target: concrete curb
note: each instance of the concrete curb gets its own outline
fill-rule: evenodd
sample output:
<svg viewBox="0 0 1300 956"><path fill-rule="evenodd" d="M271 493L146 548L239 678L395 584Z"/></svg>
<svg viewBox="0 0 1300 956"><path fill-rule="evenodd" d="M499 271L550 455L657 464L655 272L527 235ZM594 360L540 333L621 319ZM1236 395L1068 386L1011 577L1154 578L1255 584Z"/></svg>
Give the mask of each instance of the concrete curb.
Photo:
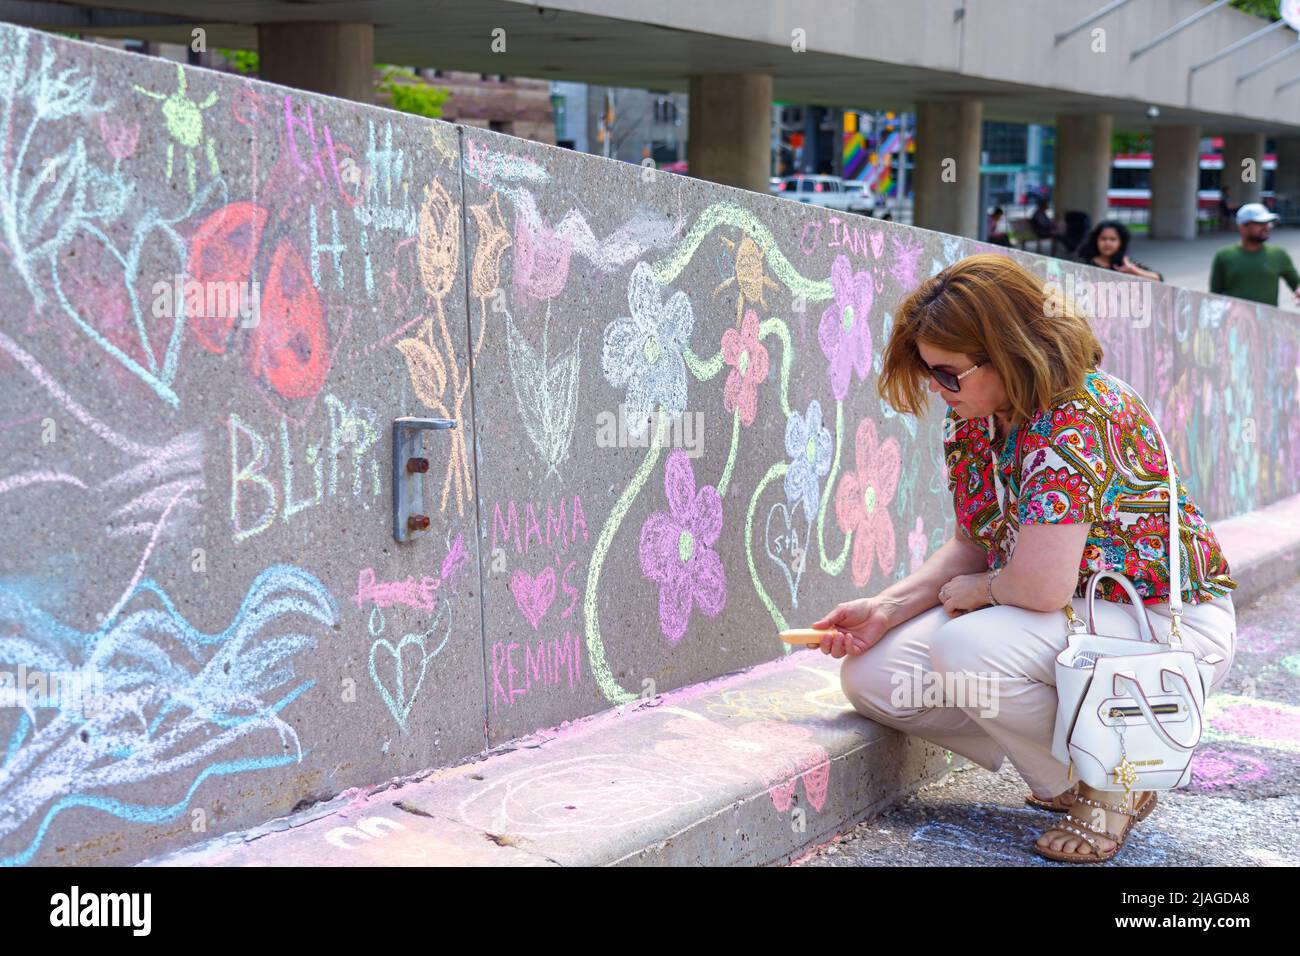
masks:
<svg viewBox="0 0 1300 956"><path fill-rule="evenodd" d="M686 687L519 739L470 763L364 791L350 791L301 813L146 862L140 865L757 865L787 862L967 762L927 743L860 718L840 691L839 661L803 650L741 673ZM1233 601L1240 609L1300 572L1300 495L1215 525L1238 587Z"/></svg>
<svg viewBox="0 0 1300 956"><path fill-rule="evenodd" d="M141 865L718 865L782 863L947 773L952 757L942 749L864 720L851 710L839 687L839 661L803 650L742 673L691 686L521 739L473 762L367 792L354 791L290 817L149 861Z"/></svg>

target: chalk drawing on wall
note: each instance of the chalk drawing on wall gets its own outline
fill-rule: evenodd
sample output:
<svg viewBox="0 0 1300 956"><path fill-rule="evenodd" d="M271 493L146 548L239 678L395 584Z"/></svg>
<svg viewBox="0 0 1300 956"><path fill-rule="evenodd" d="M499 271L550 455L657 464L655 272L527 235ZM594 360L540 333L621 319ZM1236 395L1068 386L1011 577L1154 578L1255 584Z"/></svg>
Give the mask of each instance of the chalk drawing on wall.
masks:
<svg viewBox="0 0 1300 956"><path fill-rule="evenodd" d="M739 328L746 303L755 303L767 308L766 289L779 290L779 285L765 273L763 249L749 236L745 234L738 244L731 239L720 237L722 244L734 252L735 272L716 287L713 294L717 295L732 285L737 288L736 323Z"/></svg>
<svg viewBox="0 0 1300 956"><path fill-rule="evenodd" d="M572 342L552 359L547 354L547 324L544 320L540 351L534 348L506 312L507 356L520 418L531 443L547 467L547 475L558 475L559 464L568 457L576 419L579 382L581 330L577 332Z"/></svg>
<svg viewBox="0 0 1300 956"><path fill-rule="evenodd" d="M187 74L179 62L176 66L176 89L169 93L161 93L136 85L135 91L161 102L161 110L168 132L173 140L166 145L165 174L170 181L173 173L174 157L178 146L183 151L186 170L186 182L192 196L196 189L196 170L194 153L201 148L207 160L210 175L217 178L220 174L216 153L211 138L205 136L203 129L203 112L217 103L217 92L212 90L202 101L191 100L187 88Z"/></svg>
<svg viewBox="0 0 1300 956"><path fill-rule="evenodd" d="M384 582L378 581L373 568L364 568L359 572L357 589L351 600L358 609L370 608L367 621L368 632L373 639L368 658L368 672L380 697L403 733L409 732L408 722L433 661L445 648L450 637L453 617L449 592L467 573L469 557L461 532L452 541L448 530L447 550L435 575L423 575L418 582L412 574L404 580ZM399 605L430 615L423 630L406 633L395 643L381 636L387 627L385 610Z"/></svg>
<svg viewBox="0 0 1300 956"><path fill-rule="evenodd" d="M468 424L464 419L465 400L470 388L470 373L459 361L443 303L453 286L460 268L460 206L436 179L426 186L425 197L419 213L419 270L422 287L433 307L433 313L420 322L416 335L399 340L395 345L406 361L412 387L421 402L441 417L455 419L459 426L445 433L450 446L439 508L444 514L451 497L460 516L473 496L473 481L470 470L467 432ZM497 281L496 268L503 246L488 254L490 266L483 266L484 247L494 242L493 236L482 236L475 255L473 286L477 295L480 284L490 283L486 295L491 295ZM485 309L471 353L470 364L476 359L484 339L487 315ZM479 207L471 207L471 212L480 217Z"/></svg>
<svg viewBox="0 0 1300 956"><path fill-rule="evenodd" d="M668 418L686 408L687 370L702 383L713 379L726 365L731 367L724 390L724 409L733 413L732 441L721 479L715 487L720 501L731 481L743 427L756 420L759 386L767 376L767 363L753 357L768 352L759 341L774 335L783 345L779 387L779 405L783 416L791 415L788 391L793 352L789 327L778 317L759 322L756 312L745 309L748 287L757 302L764 293L764 263L793 294L818 303L834 296L832 282L808 280L784 257L770 231L753 214L733 204L719 203L707 208L676 247L652 266L638 262L628 290L632 314L606 326L603 364L609 384L625 391L631 419L629 430L641 437L652 422L649 452L610 512L593 552L584 604L589 657L601 690L611 702L624 703L633 696L618 686L607 666L600 634L597 598L599 579L608 550L625 516L655 467L662 450ZM724 333L721 349L709 359L696 355L688 343L695 319L686 295L678 290L664 305L662 290L676 279L713 231L726 225L743 233L736 253L745 274L735 277L742 294L738 325ZM779 628L785 628L784 617L761 584L753 553L754 514L765 487L787 473L785 462L775 464L758 484L747 508L744 530L748 568L757 593ZM678 590L660 590L661 628L674 644L686 630L681 614L662 615L665 599L670 608L685 605ZM836 571L843 567L849 544L847 540ZM657 540L667 565L668 545ZM787 582L792 592L798 589L792 574ZM725 575L720 593L725 598Z"/></svg>
<svg viewBox="0 0 1300 956"><path fill-rule="evenodd" d="M854 541L852 564L854 585L861 587L869 582L876 567L888 575L894 567L896 539L891 509L901 467L901 457L897 440L893 436L878 442L875 424L871 419L865 418L860 422L855 438L856 468L842 477L836 492L836 518L840 529L846 533L852 532Z"/></svg>
<svg viewBox="0 0 1300 956"><path fill-rule="evenodd" d="M256 577L227 628L217 633L202 633L188 622L162 587L149 578L135 585L117 611L92 632L78 632L12 590L0 586L0 619L8 636L0 640L0 664L74 677L92 693L19 711L0 768L0 840L40 818L26 849L0 859L0 865L25 864L37 853L56 817L74 807L92 809L132 823L160 823L178 818L206 778L301 762L304 751L297 732L280 713L316 683L295 677L295 659L317 645L311 630L323 632L337 621L336 603L318 579L298 567L274 564ZM125 785L188 777L191 782L181 799L169 804L128 803L104 793ZM261 753L236 759L220 759L224 750L256 740Z"/></svg>
<svg viewBox="0 0 1300 956"><path fill-rule="evenodd" d="M138 286L145 248L161 250L173 263L152 263L169 274L184 272L187 245L175 226L224 195L225 182L214 178L192 193L188 208L174 216L163 215L155 206L137 210L124 230L119 223L136 188L121 175L121 161L134 147L129 132L102 122L100 147L112 160L111 169L95 164L82 129L112 106L94 99L96 80L76 67L56 68L53 48L43 40L37 66L29 67L29 32L6 28L0 38L0 68L8 80L0 85L0 130L19 145L0 156L0 227L11 267L17 272L38 310L45 304L48 284L62 311L86 338L171 405L180 405L171 383L177 374L185 316L183 306L162 321L144 314ZM71 137L69 145L34 164L29 153L33 143L48 137L64 142ZM78 281L86 269L96 270L98 282L90 286ZM69 278L65 259L78 264Z"/></svg>
<svg viewBox="0 0 1300 956"><path fill-rule="evenodd" d="M625 390L629 433L637 438L645 434L653 413L660 408L668 417L676 417L685 410L687 395L686 363L684 355L695 321L691 304L685 292L677 290L664 302L664 291L649 265L639 261L633 272L628 289L629 316L616 319L605 327L602 367L606 380L616 389Z"/></svg>
<svg viewBox="0 0 1300 956"><path fill-rule="evenodd" d="M693 606L698 606L707 617L717 617L726 605L726 577L721 557L714 548L723 526L723 506L717 488L705 485L698 490L691 461L682 449L673 449L666 461L664 483L669 510L652 512L642 526L639 551L642 574L659 585L659 620L661 631L671 644L676 644L686 632Z"/></svg>
<svg viewBox="0 0 1300 956"><path fill-rule="evenodd" d="M199 495L204 487L204 439L201 432L182 432L160 447L136 441L107 426L72 397L26 350L0 331L0 354L5 354L28 373L61 408L96 437L127 460L120 470L95 483L91 478L56 469L37 469L0 478L0 495L46 484L63 484L83 490L93 489L93 499L110 507L108 535L113 537L155 534L159 523L152 518L166 510L173 513L173 527L177 516L199 509Z"/></svg>
<svg viewBox="0 0 1300 956"><path fill-rule="evenodd" d="M381 698L402 732L409 732L408 721L426 679L431 663L445 647L450 636L452 616L450 605L446 599L440 599L436 612L424 631L404 634L396 644L380 636L387 625L384 616L378 605L370 613L369 632L375 639L371 646L368 661L369 674Z"/></svg>

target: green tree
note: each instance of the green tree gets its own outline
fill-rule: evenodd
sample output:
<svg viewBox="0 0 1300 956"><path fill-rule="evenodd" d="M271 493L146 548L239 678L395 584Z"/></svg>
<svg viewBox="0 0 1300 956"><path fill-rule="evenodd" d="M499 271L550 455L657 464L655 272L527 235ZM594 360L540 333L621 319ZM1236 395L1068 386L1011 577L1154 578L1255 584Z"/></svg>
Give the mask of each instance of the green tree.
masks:
<svg viewBox="0 0 1300 956"><path fill-rule="evenodd" d="M417 77L413 68L386 64L375 64L382 74L377 87L378 91L388 95L390 105L393 109L430 118L441 118L442 107L449 95L450 90L436 87Z"/></svg>
<svg viewBox="0 0 1300 956"><path fill-rule="evenodd" d="M232 70L243 75L257 74L259 67L259 56L257 52L248 50L224 48L216 48L216 52L220 54Z"/></svg>
<svg viewBox="0 0 1300 956"><path fill-rule="evenodd" d="M1274 21L1280 19L1280 0L1232 0L1231 6L1247 13Z"/></svg>
<svg viewBox="0 0 1300 956"><path fill-rule="evenodd" d="M1152 147L1151 134L1142 132L1134 132L1121 131L1113 133L1111 149L1112 155L1125 154L1136 154L1150 152Z"/></svg>

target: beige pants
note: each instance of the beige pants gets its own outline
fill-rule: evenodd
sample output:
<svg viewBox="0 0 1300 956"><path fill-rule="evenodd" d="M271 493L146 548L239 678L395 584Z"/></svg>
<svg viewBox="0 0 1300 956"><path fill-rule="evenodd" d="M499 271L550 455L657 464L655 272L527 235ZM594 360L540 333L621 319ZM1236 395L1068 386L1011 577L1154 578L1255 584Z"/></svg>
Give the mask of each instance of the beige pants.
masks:
<svg viewBox="0 0 1300 956"><path fill-rule="evenodd" d="M1034 793L1041 797L1053 797L1071 787L1067 765L1054 759L1051 749L1056 712L1055 656L1066 647L1067 631L1064 611L1039 612L1011 606L990 606L951 619L940 605L892 628L879 643L861 655L845 658L841 671L842 690L858 713L955 752L994 772L1008 757ZM1230 595L1182 608L1183 646L1200 656L1216 652L1225 659L1216 666L1212 687L1220 685L1231 667L1236 643L1235 610ZM1101 634L1140 637L1133 606L1097 599L1095 630ZM1146 605L1157 635L1163 638L1169 631L1169 604ZM1086 600L1073 598L1075 612L1086 620Z"/></svg>

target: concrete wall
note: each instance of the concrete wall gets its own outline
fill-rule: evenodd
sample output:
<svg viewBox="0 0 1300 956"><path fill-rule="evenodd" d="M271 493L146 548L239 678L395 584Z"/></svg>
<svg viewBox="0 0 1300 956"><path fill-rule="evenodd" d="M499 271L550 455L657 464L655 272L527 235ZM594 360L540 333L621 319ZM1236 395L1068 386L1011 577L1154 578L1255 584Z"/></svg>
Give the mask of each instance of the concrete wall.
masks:
<svg viewBox="0 0 1300 956"><path fill-rule="evenodd" d="M89 718L71 706L0 707L0 863L128 863L270 818L339 791L454 762L526 732L783 655L774 632L906 574L953 531L941 460L940 408L920 422L893 415L871 387L896 301L919 280L981 246L968 240L862 219L498 136L0 26L0 274L8 306L0 325L0 673L99 675L104 706ZM1112 369L1159 403L1194 498L1216 519L1300 491L1300 428L1295 415L1300 336L1276 310L1125 280L1120 288L1152 293L1150 320L1097 319ZM460 430L429 433L425 505L432 527L405 545L392 540L389 427L402 415L457 418ZM210 282L258 282L260 321L228 320L153 306L175 275ZM1114 278L1016 253L1046 279ZM657 405L682 413L680 424L639 423Z"/></svg>

